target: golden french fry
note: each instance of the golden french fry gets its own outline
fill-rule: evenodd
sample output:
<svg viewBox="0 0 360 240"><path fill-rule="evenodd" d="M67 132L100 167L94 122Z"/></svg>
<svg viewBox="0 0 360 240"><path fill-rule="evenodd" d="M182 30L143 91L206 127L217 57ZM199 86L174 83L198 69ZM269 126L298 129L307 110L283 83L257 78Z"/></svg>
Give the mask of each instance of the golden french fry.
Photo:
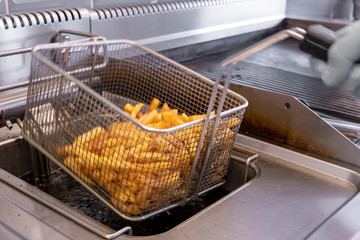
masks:
<svg viewBox="0 0 360 240"><path fill-rule="evenodd" d="M183 196L185 183L190 173L191 165L198 147L198 142L204 123L202 122L190 127L172 133L162 134L155 134L144 130L130 121L112 124L105 130L99 126L81 135L70 145L55 149L59 155L65 157L64 163L83 180L91 184L97 184L107 189L114 205L121 211L128 215L136 215L148 210L150 206L160 205L164 201L174 200ZM144 104L140 103L135 105L126 104L123 110L144 125L157 129L166 129L206 117L206 115L198 115L188 116L183 112L180 116L177 109L170 109L167 103L163 104L160 114L158 110L161 101L155 98L151 102L146 113L142 113L141 110ZM226 140L233 137L235 133L230 129L238 124L240 120L234 117L222 123L223 128L216 134ZM215 138L215 144L219 144ZM216 114L212 111L211 115Z"/></svg>
<svg viewBox="0 0 360 240"><path fill-rule="evenodd" d="M169 141L163 136L157 136L157 137L152 140L152 141L148 143L149 148L154 152L167 153L175 152L176 151L176 147Z"/></svg>
<svg viewBox="0 0 360 240"><path fill-rule="evenodd" d="M109 138L119 138L119 133L121 133L122 131L129 130L127 131L135 130L136 128L136 126L130 122L125 122L119 123L115 122L108 127L107 132Z"/></svg>
<svg viewBox="0 0 360 240"><path fill-rule="evenodd" d="M151 173L145 174L141 173L136 175L136 180L138 184L139 188L141 188L143 191L148 190L151 188L153 182L156 181L156 178L153 173Z"/></svg>
<svg viewBox="0 0 360 240"><path fill-rule="evenodd" d="M180 117L185 123L190 121L188 116L184 113L182 113Z"/></svg>
<svg viewBox="0 0 360 240"><path fill-rule="evenodd" d="M160 120L160 121L151 126L152 127L156 129L166 129L171 127L171 123L169 122L163 121L165 120Z"/></svg>
<svg viewBox="0 0 360 240"><path fill-rule="evenodd" d="M149 144L145 142L144 142L140 144L138 144L135 146L129 149L130 154L136 154L141 152L145 152L148 151L149 147Z"/></svg>
<svg viewBox="0 0 360 240"><path fill-rule="evenodd" d="M189 121L193 121L207 117L206 116L206 114L202 114L204 115L195 115L189 116ZM215 115L215 111L213 111L210 113L210 117L211 116Z"/></svg>
<svg viewBox="0 0 360 240"><path fill-rule="evenodd" d="M107 138L107 134L105 130L101 127L97 127L77 137L72 146L75 150L79 148L83 149L83 150L98 154L100 154L102 148L102 144L105 139Z"/></svg>
<svg viewBox="0 0 360 240"><path fill-rule="evenodd" d="M231 128L232 127L236 126L236 125L240 124L241 120L238 118L235 117L230 119L227 121L227 127Z"/></svg>
<svg viewBox="0 0 360 240"><path fill-rule="evenodd" d="M163 161L169 161L171 160L171 156L169 154L165 154L156 152L149 152L131 153L131 152L129 153L134 155L133 156L134 160L139 162L146 163L156 162Z"/></svg>
<svg viewBox="0 0 360 240"><path fill-rule="evenodd" d="M116 180L117 174L117 173L111 169L105 166L104 166L100 169L102 170L97 170L96 173L99 174L95 179L99 185L106 187L110 182L114 181L115 178Z"/></svg>
<svg viewBox="0 0 360 240"><path fill-rule="evenodd" d="M119 147L123 146L121 144L121 139L117 138L107 138L103 143L103 148L110 148Z"/></svg>
<svg viewBox="0 0 360 240"><path fill-rule="evenodd" d="M170 111L162 113L162 116L164 120L170 123L175 126L177 126L185 123L179 116L174 113L176 112L172 112L173 110Z"/></svg>
<svg viewBox="0 0 360 240"><path fill-rule="evenodd" d="M167 112L171 110L168 105L167 103L164 103L162 107L162 108L161 112L164 113L162 112Z"/></svg>
<svg viewBox="0 0 360 240"><path fill-rule="evenodd" d="M127 150L121 145L122 146L117 146L109 148L104 148L101 153L101 156L110 159L118 159L119 157L126 156L127 152Z"/></svg>
<svg viewBox="0 0 360 240"><path fill-rule="evenodd" d="M153 98L153 100L151 102L147 112L149 112L147 113L154 111L152 110L157 110L157 109L160 104L160 100L159 100L155 98Z"/></svg>
<svg viewBox="0 0 360 240"><path fill-rule="evenodd" d="M125 191L126 195L130 196L129 197L129 201L134 202L135 202L135 193L139 191L139 185L136 181L123 177L125 176L119 177L122 175L119 175L118 178L118 182L117 182L121 188L121 189Z"/></svg>
<svg viewBox="0 0 360 240"><path fill-rule="evenodd" d="M164 185L168 188L172 187L176 184L181 183L180 179L181 177L181 172L179 171L174 171L172 174L165 178L166 184Z"/></svg>
<svg viewBox="0 0 360 240"><path fill-rule="evenodd" d="M138 118L138 120L143 118L144 116L144 115L141 111L137 113L136 118L137 120Z"/></svg>
<svg viewBox="0 0 360 240"><path fill-rule="evenodd" d="M158 114L156 109L152 110L151 112L147 112L141 120L140 118L140 122L145 125L160 121L161 119L161 114Z"/></svg>
<svg viewBox="0 0 360 240"><path fill-rule="evenodd" d="M178 168L178 167L182 168L184 166L190 166L190 163L191 159L189 154L185 147L184 148L179 149L179 151L172 155L172 161L174 168Z"/></svg>
<svg viewBox="0 0 360 240"><path fill-rule="evenodd" d="M65 157L64 163L66 166L70 168L72 172L73 172L81 179L87 183L93 185L95 184L93 180L87 176L87 175L83 169L82 168L79 159L76 157L70 156L66 158Z"/></svg>
<svg viewBox="0 0 360 240"><path fill-rule="evenodd" d="M63 147L59 147L55 149L57 150L55 150L57 154L64 157L69 156L73 156L75 155L73 145L67 145Z"/></svg>
<svg viewBox="0 0 360 240"><path fill-rule="evenodd" d="M176 109L171 109L170 112L170 114L174 116L178 116L178 110Z"/></svg>
<svg viewBox="0 0 360 240"><path fill-rule="evenodd" d="M151 204L151 200L149 199L148 198L148 194L146 194L148 192L145 192L145 195L143 192L141 192L137 194L136 198L136 202L142 210L143 209L147 209Z"/></svg>
<svg viewBox="0 0 360 240"><path fill-rule="evenodd" d="M134 106L132 111L131 112L131 118L132 116L135 120L138 113L139 113L142 108L144 104L142 103L138 103L140 104L137 104Z"/></svg>
<svg viewBox="0 0 360 240"><path fill-rule="evenodd" d="M131 114L134 108L134 106L128 103L127 103L124 108L124 111L130 114Z"/></svg>
<svg viewBox="0 0 360 240"><path fill-rule="evenodd" d="M80 148L79 148L75 150L77 157L78 155L79 163L82 165L80 166L86 170L84 171L92 171L96 168L100 168L102 166L103 162L103 158L100 156L94 153L87 151L84 150Z"/></svg>

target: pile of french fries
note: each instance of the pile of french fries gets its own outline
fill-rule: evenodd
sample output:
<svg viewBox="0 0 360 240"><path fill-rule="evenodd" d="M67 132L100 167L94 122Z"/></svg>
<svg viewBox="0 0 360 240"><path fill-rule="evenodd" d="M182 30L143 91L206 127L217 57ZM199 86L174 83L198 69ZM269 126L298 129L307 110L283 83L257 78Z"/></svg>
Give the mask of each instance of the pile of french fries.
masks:
<svg viewBox="0 0 360 240"><path fill-rule="evenodd" d="M105 129L99 126L77 137L72 144L57 149L57 153L65 159L63 163L82 180L87 183L94 186L100 186L108 192L104 195L110 196L110 200L120 211L129 216L138 215L153 209L158 209L183 196L188 179L192 162L195 156L202 128L203 122L169 133L160 134L143 130L131 121L115 122ZM206 115L198 115L188 116L184 113L179 114L177 109L170 109L166 103L159 109L160 101L155 98L151 101L149 108L145 113L141 112L144 104L140 103L136 105L126 104L124 109L130 116L146 126L157 129L165 129L203 118ZM222 133L229 137L234 137L234 132L230 130L232 126L238 124L240 120L232 117L227 123Z"/></svg>

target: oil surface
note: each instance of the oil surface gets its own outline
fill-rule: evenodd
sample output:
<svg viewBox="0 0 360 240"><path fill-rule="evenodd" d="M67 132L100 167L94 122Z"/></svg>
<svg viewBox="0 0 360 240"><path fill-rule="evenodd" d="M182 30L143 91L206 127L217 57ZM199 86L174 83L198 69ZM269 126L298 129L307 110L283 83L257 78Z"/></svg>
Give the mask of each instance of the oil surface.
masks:
<svg viewBox="0 0 360 240"><path fill-rule="evenodd" d="M63 171L62 170L58 170L51 175L48 181L37 186L42 190L57 199L69 206L82 212L86 215L107 226L117 231L118 230L126 226L131 226L133 230L133 235L138 236L144 236L157 234L165 232L171 229L200 211L218 200L230 192L218 188L202 196L201 201L191 202L183 206L181 206L155 216L149 219L138 222L133 222L123 219L113 211L106 205L74 179Z"/></svg>

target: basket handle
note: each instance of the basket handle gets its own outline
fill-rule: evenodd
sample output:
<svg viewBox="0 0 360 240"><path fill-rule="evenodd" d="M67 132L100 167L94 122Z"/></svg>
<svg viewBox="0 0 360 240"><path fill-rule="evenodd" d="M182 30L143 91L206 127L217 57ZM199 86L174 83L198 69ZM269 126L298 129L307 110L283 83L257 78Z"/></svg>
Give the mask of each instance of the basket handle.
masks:
<svg viewBox="0 0 360 240"><path fill-rule="evenodd" d="M53 39L58 39L58 37L65 33L69 34L74 35L82 36L90 39L105 40L106 40L106 38L100 35L97 35L89 33L71 30L64 29L60 29L54 37ZM34 48L35 47L30 47L26 48L21 48L3 51L0 52L0 57L3 57L27 53L31 52ZM65 36L65 40L69 40L66 38Z"/></svg>
<svg viewBox="0 0 360 240"><path fill-rule="evenodd" d="M216 80L213 89L203 129L201 136L201 142L204 138L206 129L209 123L210 114L214 106L216 97L218 92L220 82L223 77L224 70L226 73L225 78L225 82L223 90L217 110L213 130L211 136L209 145L204 162L204 164L201 170L194 195L197 199L199 194L201 181L203 177L204 173L213 144L216 132L217 127L219 122L220 116L231 80L232 73L233 69L238 62L251 55L268 47L286 39L292 37L301 41L303 40L306 33L306 31L300 28L296 27L290 29L286 29L272 35L248 47L223 61L222 62L218 71ZM191 173L189 177L193 177Z"/></svg>

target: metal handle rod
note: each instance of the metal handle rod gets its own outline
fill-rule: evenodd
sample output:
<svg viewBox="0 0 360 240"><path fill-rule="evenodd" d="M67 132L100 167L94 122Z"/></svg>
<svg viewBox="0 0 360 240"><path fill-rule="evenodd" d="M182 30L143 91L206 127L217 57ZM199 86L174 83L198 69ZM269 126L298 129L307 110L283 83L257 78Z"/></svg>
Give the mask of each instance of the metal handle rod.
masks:
<svg viewBox="0 0 360 240"><path fill-rule="evenodd" d="M106 39L102 36L90 33L87 33L79 31L64 29L61 30L59 30L55 36L55 38L62 34L66 33L69 34L76 35L89 38L94 38ZM26 48L21 48L9 50L4 51L0 52L0 57L3 57L27 53L31 52L34 47L30 47Z"/></svg>
<svg viewBox="0 0 360 240"><path fill-rule="evenodd" d="M214 104L217 93L218 87L223 75L224 70L227 68L227 73L226 77L225 84L219 105L217 111L209 146L207 152L206 157L204 163L204 167L201 168L201 170L195 193L196 198L200 190L201 180L203 176L211 151L213 145L217 127L219 120L220 113L222 109L227 91L229 85L231 80L232 71L234 67L238 62L247 57L272 45L273 45L290 37L300 40L304 40L304 35L306 31L300 28L292 28L290 29L283 30L255 44L241 51L230 58L226 59L222 62L218 71L217 78L215 82L214 89L210 102L206 120L209 121L211 109L210 109ZM205 129L205 123L204 126Z"/></svg>
<svg viewBox="0 0 360 240"><path fill-rule="evenodd" d="M258 158L258 154L257 153L253 155L246 159L245 163L244 174L244 185L247 181L249 172L250 165L252 161Z"/></svg>
<svg viewBox="0 0 360 240"><path fill-rule="evenodd" d="M55 36L55 37L59 37L58 36L65 33L66 34L76 35L89 38L95 37L104 38L103 36L95 34L84 32L73 30L66 29L62 29L60 30L59 30Z"/></svg>
<svg viewBox="0 0 360 240"><path fill-rule="evenodd" d="M247 158L246 159L235 155L232 155L231 158L235 160L245 164L245 166L243 172L243 183L244 185L247 181L249 173L250 166L251 162L257 159L258 157L258 153L254 153L254 154Z"/></svg>
<svg viewBox="0 0 360 240"><path fill-rule="evenodd" d="M353 123L340 120L330 119L325 118L324 120L328 123L334 127L339 130L343 130L356 133L357 134L359 134L360 132L360 124Z"/></svg>
<svg viewBox="0 0 360 240"><path fill-rule="evenodd" d="M0 52L0 57L3 57L15 55L26 53L28 53L32 51L33 47L28 47L30 48L22 48L10 50Z"/></svg>
<svg viewBox="0 0 360 240"><path fill-rule="evenodd" d="M61 29L56 33L55 38L55 39L62 34L69 34L76 35L84 37L89 38L92 40L106 40L106 38L100 35L78 31L66 29ZM22 54L26 53L30 53L35 47L30 47L26 48L21 48L3 51L0 52L0 58L10 56ZM1 92L13 89L20 87L24 87L28 86L29 82L30 81L24 81L22 82L21 82L5 86L1 86L0 88L0 92Z"/></svg>
<svg viewBox="0 0 360 240"><path fill-rule="evenodd" d="M221 67L222 68L223 68L227 65L232 63L235 64L245 58L272 45L273 45L290 37L292 37L296 39L301 41L304 39L304 35L306 32L305 30L301 28L295 27L296 28L287 29L283 30L268 37L246 48L238 53L227 59L222 62Z"/></svg>
<svg viewBox="0 0 360 240"><path fill-rule="evenodd" d="M1 92L17 88L22 87L28 86L29 82L30 81L25 81L21 82L9 85L3 86L0 87L0 92Z"/></svg>

